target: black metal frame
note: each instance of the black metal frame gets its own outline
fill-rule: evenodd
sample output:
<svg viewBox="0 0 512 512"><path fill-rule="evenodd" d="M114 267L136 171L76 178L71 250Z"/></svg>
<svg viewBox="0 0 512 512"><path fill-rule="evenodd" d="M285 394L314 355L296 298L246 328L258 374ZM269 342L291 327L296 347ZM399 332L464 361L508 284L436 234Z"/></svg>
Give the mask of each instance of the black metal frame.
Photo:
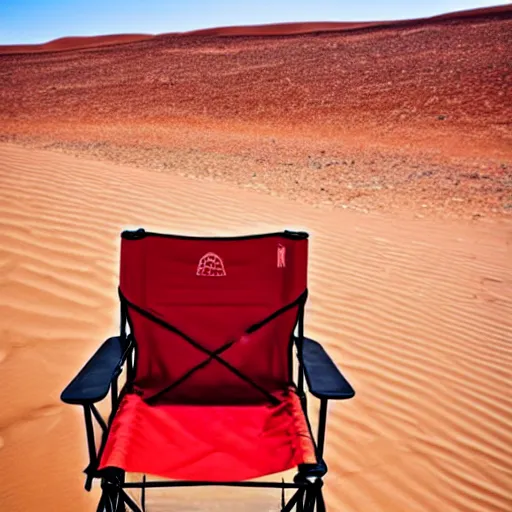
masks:
<svg viewBox="0 0 512 512"><path fill-rule="evenodd" d="M224 486L262 488L278 488L282 490L281 512L326 512L322 490L323 478L327 472L327 467L323 459L326 429L328 400L350 399L355 395L354 390L335 365L320 344L304 336L304 301L298 303L297 336L292 336L291 350L294 344L297 350L298 372L296 389L316 450L317 463L300 465L293 483L241 481L227 482L199 481L155 481L147 482L144 475L142 483L125 482L125 471L113 468L98 472L97 468L114 417L123 394L128 391L135 374L136 343L131 333L127 335L126 326L131 328L126 301L121 299L120 316L120 336L108 338L61 394L61 398L65 403L83 405L89 456L89 464L85 470L86 476L85 489L90 492L94 478L101 479L102 494L96 512L124 512L127 505L133 512L145 512L145 491L149 488L162 487ZM310 393L320 400L318 431L316 441L309 422L304 379L306 380ZM110 391L112 409L108 421L104 420L94 404L106 398ZM93 418L98 422L103 434L99 452L96 453ZM124 232L123 237L137 239L146 236L177 236L143 232L139 230L135 232ZM141 488L141 509L125 490L134 488ZM126 384L119 393L118 380L125 362L127 374ZM305 238L308 233L286 231L282 233L272 233L267 236L278 235ZM296 489L291 498L285 504L284 489ZM261 237L266 235L253 235L245 238Z"/></svg>

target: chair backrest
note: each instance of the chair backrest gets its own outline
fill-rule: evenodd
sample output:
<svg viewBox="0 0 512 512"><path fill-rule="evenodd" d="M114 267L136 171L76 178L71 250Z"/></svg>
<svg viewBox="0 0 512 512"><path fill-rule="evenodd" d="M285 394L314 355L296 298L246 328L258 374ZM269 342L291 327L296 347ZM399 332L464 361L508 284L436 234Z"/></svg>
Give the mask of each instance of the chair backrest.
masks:
<svg viewBox="0 0 512 512"><path fill-rule="evenodd" d="M308 233L283 232L241 237L205 238L151 233L140 230L133 232L123 232L121 246L120 296L127 309L129 326L136 343L134 388L147 400L156 399L183 402L248 402L268 399L268 394L285 389L291 382L293 332L306 300Z"/></svg>

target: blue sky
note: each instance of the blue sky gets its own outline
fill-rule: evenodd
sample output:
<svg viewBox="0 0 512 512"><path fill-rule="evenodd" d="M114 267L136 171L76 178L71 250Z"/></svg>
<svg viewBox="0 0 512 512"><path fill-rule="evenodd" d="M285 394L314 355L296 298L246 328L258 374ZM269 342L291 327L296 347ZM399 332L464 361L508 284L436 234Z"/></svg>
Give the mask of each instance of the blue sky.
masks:
<svg viewBox="0 0 512 512"><path fill-rule="evenodd" d="M210 27L300 21L365 21L412 18L430 16L447 12L486 6L505 4L510 2L477 0L264 0L257 1L231 0L17 0L0 0L0 44L35 43L45 42L59 37L121 33L150 33L179 32Z"/></svg>

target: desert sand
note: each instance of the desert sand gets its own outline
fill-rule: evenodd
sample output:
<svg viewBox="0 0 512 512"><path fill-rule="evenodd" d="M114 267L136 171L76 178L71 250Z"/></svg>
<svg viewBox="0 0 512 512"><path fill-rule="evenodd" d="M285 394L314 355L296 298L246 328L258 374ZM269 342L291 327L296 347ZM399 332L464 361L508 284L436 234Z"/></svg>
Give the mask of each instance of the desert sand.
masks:
<svg viewBox="0 0 512 512"><path fill-rule="evenodd" d="M183 34L166 34L130 42L108 36L84 42L73 48L68 39L47 43L45 51L12 53L12 48L0 50L0 140L83 156L222 181L334 209L373 211L408 210L414 215L469 218L498 217L512 214L512 147L509 56L511 51L512 5L498 8L465 12L423 20L411 20L350 29L339 23L337 27L302 24L217 29Z"/></svg>
<svg viewBox="0 0 512 512"><path fill-rule="evenodd" d="M0 510L9 512L94 511L100 490L85 493L83 470L88 463L82 410L59 402L60 392L105 338L118 333L119 233L132 228L198 235L231 235L293 229L310 232L310 296L306 311L306 334L322 342L357 391L355 399L330 405L326 452L326 497L329 512L509 512L512 508L512 147L509 56L512 8L508 6L427 19L356 26L301 24L213 29L186 34L104 36L97 38L64 38L38 47L0 47ZM148 512L235 510L254 512L278 511L279 492L149 491ZM210 502L200 509L200 497Z"/></svg>
<svg viewBox="0 0 512 512"><path fill-rule="evenodd" d="M92 161L4 144L0 146L2 308L0 351L1 387L0 509L12 511L61 510L92 510L98 491L88 494L82 488L87 457L81 410L59 403L59 393L104 338L117 333L117 280L120 230L141 226L154 230L195 234L236 234L292 228L311 232L310 297L306 317L306 333L322 342L358 391L355 399L330 407L326 457L330 470L325 482L330 511L510 511L512 466L511 396L512 268L512 227L507 221L439 222L428 219L405 220L380 214L363 214L348 211L328 212L222 183L196 181L164 173ZM173 493L149 493L150 511L164 510ZM246 510L262 511L257 501L245 500ZM186 497L182 492L183 504L169 510L185 510ZM277 494L270 503L277 509Z"/></svg>

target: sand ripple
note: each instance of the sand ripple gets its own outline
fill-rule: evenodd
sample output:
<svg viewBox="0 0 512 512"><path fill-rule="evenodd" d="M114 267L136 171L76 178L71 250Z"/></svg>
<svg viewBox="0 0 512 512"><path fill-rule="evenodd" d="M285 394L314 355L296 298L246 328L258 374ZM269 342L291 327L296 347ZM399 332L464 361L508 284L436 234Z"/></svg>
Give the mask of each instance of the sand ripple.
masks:
<svg viewBox="0 0 512 512"><path fill-rule="evenodd" d="M509 223L441 223L342 212L330 213L214 183L196 182L158 172L131 169L0 144L0 380L0 509L9 511L56 510L93 510L97 492L84 493L82 472L87 460L81 411L59 404L59 392L104 338L116 332L117 315L116 289L120 230L142 225L152 230L198 234L231 234L282 229L305 229L311 233L310 284L311 299L308 306L307 333L323 342L358 391L355 400L331 406L326 455L330 470L325 491L331 511L503 512L512 510L512 399L510 388L512 373L512 231ZM150 510L158 511L173 503L169 494L153 493ZM245 510L260 511L256 496L246 494ZM278 495L268 503L278 505Z"/></svg>

